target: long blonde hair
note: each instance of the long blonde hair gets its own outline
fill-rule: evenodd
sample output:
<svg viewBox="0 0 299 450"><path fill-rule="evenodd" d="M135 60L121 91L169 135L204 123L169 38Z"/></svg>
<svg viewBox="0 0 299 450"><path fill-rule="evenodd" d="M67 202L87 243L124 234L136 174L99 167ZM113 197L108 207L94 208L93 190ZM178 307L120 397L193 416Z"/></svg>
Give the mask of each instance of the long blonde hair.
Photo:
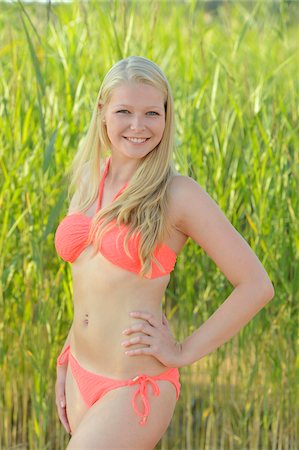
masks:
<svg viewBox="0 0 299 450"><path fill-rule="evenodd" d="M113 89L125 82L135 82L153 86L162 92L164 96L165 118L165 129L160 143L143 158L124 191L110 204L98 211L92 219L88 241L88 245L93 241L95 249L94 255L99 251L103 234L113 226L112 221L118 225L122 223L128 226L128 232L125 238L124 247L126 253L129 257L128 240L140 232L140 243L138 253L141 264L139 276L143 277L150 272L152 259L163 272L163 268L153 254L155 247L161 245L166 237L170 232L170 224L167 206L168 194L167 189L173 175L178 175L173 162L175 123L173 98L169 84L161 69L153 62L141 56L131 56L117 62L107 73L102 83L95 103L90 125L84 140L80 145L70 167L70 177L69 196L71 191L76 190L78 199L76 206L77 211L83 213L93 204L97 197L101 176L101 153L109 150L111 144L107 134L106 128L102 120L111 97ZM88 174L88 182L83 184L83 173L86 169ZM104 104L103 109L98 107L99 103Z"/></svg>

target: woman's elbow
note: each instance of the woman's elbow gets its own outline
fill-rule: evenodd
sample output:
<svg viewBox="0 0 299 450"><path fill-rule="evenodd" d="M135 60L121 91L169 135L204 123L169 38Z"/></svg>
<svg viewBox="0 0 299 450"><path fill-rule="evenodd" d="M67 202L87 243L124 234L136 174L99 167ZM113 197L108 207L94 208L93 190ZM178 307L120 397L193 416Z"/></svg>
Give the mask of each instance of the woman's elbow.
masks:
<svg viewBox="0 0 299 450"><path fill-rule="evenodd" d="M263 289L265 297L266 302L269 302L275 295L275 290L273 285L270 279L268 278L264 283L264 287Z"/></svg>

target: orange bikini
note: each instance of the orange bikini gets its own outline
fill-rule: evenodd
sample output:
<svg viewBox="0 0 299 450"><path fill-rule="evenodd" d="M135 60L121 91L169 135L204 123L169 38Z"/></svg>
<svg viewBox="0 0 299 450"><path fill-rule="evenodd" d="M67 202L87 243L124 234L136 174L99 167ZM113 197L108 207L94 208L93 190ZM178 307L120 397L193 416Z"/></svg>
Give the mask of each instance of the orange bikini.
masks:
<svg viewBox="0 0 299 450"><path fill-rule="evenodd" d="M145 425L148 416L150 411L150 407L147 395L147 385L151 385L152 390L155 396L159 396L160 390L156 380L165 380L170 382L174 385L176 392L176 400L178 400L180 392L179 372L178 368L170 368L159 375L151 376L143 374L130 379L122 380L103 376L89 371L83 368L71 352L70 346L67 346L57 359L57 365L64 365L69 360L72 372L77 384L82 397L85 403L89 408L109 391L124 386L139 385L132 398L132 405L137 415L141 417L140 425ZM136 399L139 394L144 405L144 410L140 411L136 404Z"/></svg>
<svg viewBox="0 0 299 450"><path fill-rule="evenodd" d="M55 244L58 254L66 261L73 263L79 256L86 247L87 240L92 218L79 213L71 213L64 218L59 225L56 231L55 238ZM135 238L131 237L129 241L128 248L132 258L127 255L123 247L125 236L128 227L123 224L117 226L114 220L114 227L104 235L100 249L101 254L112 263L122 268L131 272L139 272L141 268L141 263L138 254L138 249L140 238L139 233ZM156 264L152 260L152 271L151 276L146 275L145 278L156 278L170 273L175 267L177 254L169 247L164 243L159 247L157 246L154 252L155 256L164 269L163 273ZM98 203L96 213L100 210L105 178L108 172L111 156L106 163L102 179L99 188ZM114 197L113 201L123 192L129 182L127 182Z"/></svg>
<svg viewBox="0 0 299 450"><path fill-rule="evenodd" d="M160 392L157 380L167 380L174 385L176 392L176 399L178 400L180 392L179 372L178 368L170 368L157 376L150 376L142 374L130 379L121 380L102 376L84 369L72 353L69 344L57 358L57 365L63 365L69 362L75 379L85 404L90 407L110 390L129 385L139 385L132 398L132 405L137 415L141 417L140 425L145 425L150 408L147 396L147 385L151 385L154 395L158 396ZM92 218L86 216L80 213L71 213L62 220L55 233L55 244L57 252L64 260L73 263L87 246L87 240ZM138 273L141 267L138 251L140 236L130 239L128 247L132 258L128 257L123 248L124 239L127 228L123 223L120 227L116 225L104 235L100 249L101 254L112 263L128 271ZM155 278L166 275L173 270L176 260L176 253L164 243L160 247L156 247L154 255L163 267L163 272L152 260L152 275L145 278ZM96 211L100 210L105 178L108 171L111 157L107 160L99 189L98 203ZM136 405L136 398L139 393L145 409L141 412ZM112 201L118 197L127 186L128 181L116 195Z"/></svg>

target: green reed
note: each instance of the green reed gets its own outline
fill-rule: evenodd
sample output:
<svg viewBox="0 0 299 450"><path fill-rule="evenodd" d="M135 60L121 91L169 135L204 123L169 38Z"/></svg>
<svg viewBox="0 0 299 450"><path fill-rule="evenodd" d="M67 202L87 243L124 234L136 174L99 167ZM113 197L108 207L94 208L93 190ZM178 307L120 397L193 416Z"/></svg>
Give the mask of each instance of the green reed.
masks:
<svg viewBox="0 0 299 450"><path fill-rule="evenodd" d="M276 296L252 321L227 343L195 364L181 369L182 391L171 425L156 449L191 450L294 450L299 447L299 435L296 421L298 364L295 349L298 338L299 245L298 204L298 46L298 8L295 2L223 2L218 5L208 2L165 2L113 1L47 5L2 4L0 14L1 40L1 100L0 201L1 209L0 238L1 308L0 447L4 449L64 449L68 441L56 412L54 391L56 358L65 340L73 315L71 274L69 266L56 256L53 241L55 228L67 207L65 173L90 120L95 98L104 75L116 60L131 55L142 55L156 61L166 73L174 92L177 123L175 159L179 171L196 179L218 203L229 219L261 259L275 287ZM164 305L177 339L183 339L201 325L230 294L232 287L213 261L190 238L180 255L165 295Z"/></svg>

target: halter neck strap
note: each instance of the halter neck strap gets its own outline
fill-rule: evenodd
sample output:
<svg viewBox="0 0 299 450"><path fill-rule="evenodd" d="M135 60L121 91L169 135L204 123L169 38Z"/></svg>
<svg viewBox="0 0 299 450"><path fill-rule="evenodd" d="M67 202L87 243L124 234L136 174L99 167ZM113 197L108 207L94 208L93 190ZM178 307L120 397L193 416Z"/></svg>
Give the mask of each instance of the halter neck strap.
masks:
<svg viewBox="0 0 299 450"><path fill-rule="evenodd" d="M111 159L111 155L107 160L106 163L101 181L99 186L99 190L98 201L96 212L98 212L101 208L103 193L104 185L106 177L107 174L109 169ZM126 182L122 187L117 193L112 200L112 202L120 195L127 186L129 182Z"/></svg>

